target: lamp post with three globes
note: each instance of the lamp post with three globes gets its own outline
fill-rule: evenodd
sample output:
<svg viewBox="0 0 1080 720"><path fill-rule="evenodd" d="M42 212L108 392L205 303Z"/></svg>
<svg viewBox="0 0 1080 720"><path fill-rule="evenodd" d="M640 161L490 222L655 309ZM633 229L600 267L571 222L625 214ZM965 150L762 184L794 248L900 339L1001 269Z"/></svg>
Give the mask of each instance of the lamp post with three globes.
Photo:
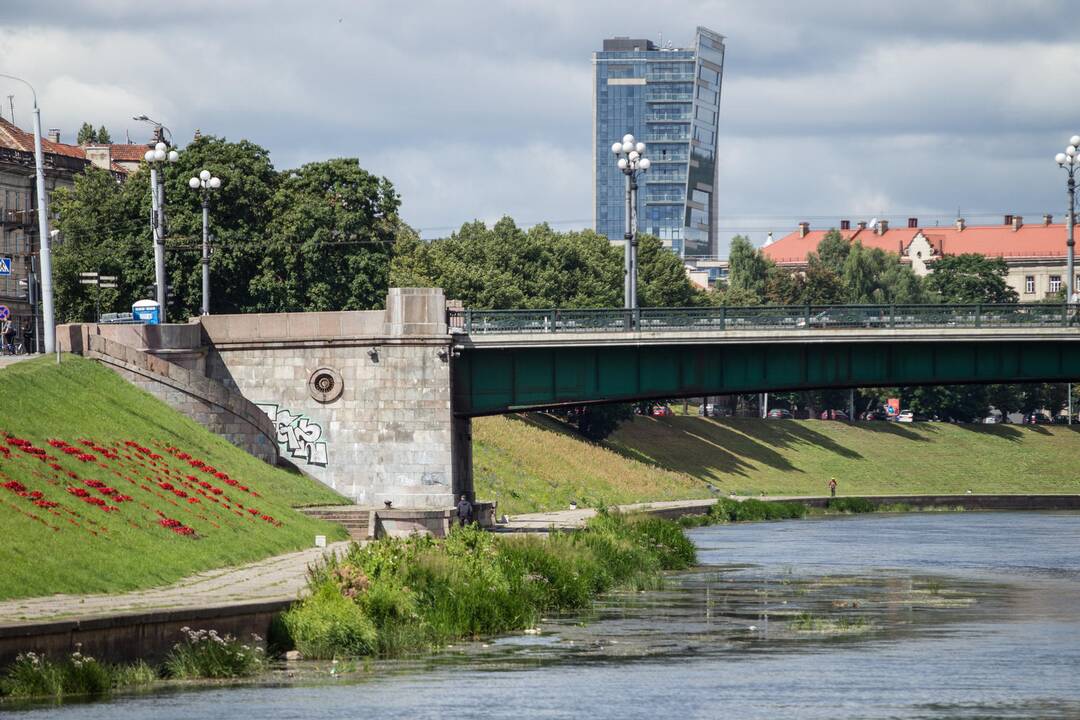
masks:
<svg viewBox="0 0 1080 720"><path fill-rule="evenodd" d="M201 315L210 315L210 270L208 220L209 199L210 191L219 189L221 185L221 180L204 169L196 176L189 179L188 184L191 189L201 191L202 218L202 299Z"/></svg>
<svg viewBox="0 0 1080 720"><path fill-rule="evenodd" d="M165 163L176 163L179 159L179 153L175 150L170 150L165 142L158 141L154 148L147 150L143 157L151 168L152 214L151 222L154 242L155 280L156 288L156 300L158 304L160 323L166 323L166 290L165 252L164 171Z"/></svg>
<svg viewBox="0 0 1080 720"><path fill-rule="evenodd" d="M1056 163L1067 172L1067 190L1068 210L1066 223L1067 229L1067 289L1066 302L1072 303L1076 301L1074 258L1075 195L1077 170L1080 170L1080 135L1075 135L1070 138L1068 146L1065 151L1054 156Z"/></svg>
<svg viewBox="0 0 1080 720"><path fill-rule="evenodd" d="M624 255L624 309L633 310L637 308L637 219L636 215L637 197L637 179L639 174L647 171L651 163L644 155L646 147L644 142L636 142L633 134L626 134L621 141L613 144L610 148L617 158L617 168L626 175L626 225Z"/></svg>

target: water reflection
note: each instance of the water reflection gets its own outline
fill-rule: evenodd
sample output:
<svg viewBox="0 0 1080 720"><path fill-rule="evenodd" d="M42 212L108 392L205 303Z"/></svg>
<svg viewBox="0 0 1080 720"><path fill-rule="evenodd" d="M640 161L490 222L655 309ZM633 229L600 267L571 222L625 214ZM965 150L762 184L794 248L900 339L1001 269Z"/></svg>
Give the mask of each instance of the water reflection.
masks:
<svg viewBox="0 0 1080 720"><path fill-rule="evenodd" d="M693 533L706 566L671 579L663 591L612 594L585 616L544 618L542 635L523 635L457 645L435 655L358 665L307 663L283 667L255 685L121 698L111 703L33 710L23 717L50 715L81 719L237 717L404 718L656 718L1073 718L1080 717L1080 595L1080 516L1073 514L912 515L701 528Z"/></svg>

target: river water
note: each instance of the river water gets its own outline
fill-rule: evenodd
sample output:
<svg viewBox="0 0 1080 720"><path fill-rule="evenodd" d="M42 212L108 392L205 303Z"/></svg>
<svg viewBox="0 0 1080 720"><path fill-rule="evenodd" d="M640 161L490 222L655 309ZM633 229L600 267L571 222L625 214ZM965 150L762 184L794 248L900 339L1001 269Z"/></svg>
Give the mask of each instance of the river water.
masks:
<svg viewBox="0 0 1080 720"><path fill-rule="evenodd" d="M1080 718L1080 515L1064 513L922 513L717 526L692 530L703 568L670 578L663 591L612 595L587 616L544 619L541 636L523 635L455 646L428 658L373 663L368 667L304 663L255 684L120 696L107 703L77 704L18 712L20 718L59 717L74 720L233 718L379 718L679 718Z"/></svg>

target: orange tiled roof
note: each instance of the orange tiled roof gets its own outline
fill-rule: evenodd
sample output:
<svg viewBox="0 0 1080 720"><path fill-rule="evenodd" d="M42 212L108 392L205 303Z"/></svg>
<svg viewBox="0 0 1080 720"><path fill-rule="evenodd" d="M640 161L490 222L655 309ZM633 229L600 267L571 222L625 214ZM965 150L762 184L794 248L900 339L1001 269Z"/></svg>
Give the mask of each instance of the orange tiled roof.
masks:
<svg viewBox="0 0 1080 720"><path fill-rule="evenodd" d="M800 237L800 232L796 231L787 235L762 249L763 254L778 264L805 264L808 252L816 252L818 246L828 231L818 230L808 232L804 237ZM899 254L902 247L906 247L917 230L912 228L890 229L880 236L870 229L857 228L838 231L844 239L851 241L858 240L867 248L879 248L886 251Z"/></svg>
<svg viewBox="0 0 1080 720"><path fill-rule="evenodd" d="M24 152L34 153L33 134L25 132L9 121L0 117L0 147L8 148ZM85 152L81 147L59 143L54 143L43 137L42 142L42 153L59 155L86 160Z"/></svg>
<svg viewBox="0 0 1080 720"><path fill-rule="evenodd" d="M994 257L1013 258L1048 258L1065 257L1065 224L1039 224L1023 224L1017 231L1011 225L969 226L962 230L951 227L913 228L891 228L880 235L869 229L840 231L842 236L849 240L857 239L866 247L878 247L885 251L902 255L915 236L921 232L938 254L953 254L976 253ZM804 264L808 253L815 250L827 231L809 231L804 238L796 231L761 249L764 254L778 264Z"/></svg>
<svg viewBox="0 0 1080 720"><path fill-rule="evenodd" d="M145 152L149 149L148 145L128 143L126 144L114 144L110 145L111 159L115 162L141 162L144 158Z"/></svg>

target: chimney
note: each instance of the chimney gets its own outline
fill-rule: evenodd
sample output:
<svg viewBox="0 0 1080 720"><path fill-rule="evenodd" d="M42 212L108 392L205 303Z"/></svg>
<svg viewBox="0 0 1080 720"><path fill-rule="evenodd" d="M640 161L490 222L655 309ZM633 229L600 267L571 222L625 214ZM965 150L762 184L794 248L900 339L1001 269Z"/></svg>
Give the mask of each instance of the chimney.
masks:
<svg viewBox="0 0 1080 720"><path fill-rule="evenodd" d="M888 221L883 219L878 221L877 232L878 235L884 235L888 230Z"/></svg>
<svg viewBox="0 0 1080 720"><path fill-rule="evenodd" d="M51 142L56 143L60 143L60 130L57 128L50 128L47 132L47 139Z"/></svg>
<svg viewBox="0 0 1080 720"><path fill-rule="evenodd" d="M957 231L963 231L966 227L964 218L958 218L955 223Z"/></svg>
<svg viewBox="0 0 1080 720"><path fill-rule="evenodd" d="M850 220L842 219L840 222L840 230L850 230Z"/></svg>
<svg viewBox="0 0 1080 720"><path fill-rule="evenodd" d="M909 217L907 227L911 229L914 229L918 227L918 219L913 217Z"/></svg>
<svg viewBox="0 0 1080 720"><path fill-rule="evenodd" d="M806 237L809 232L809 228L810 226L808 222L800 222L798 226L799 228L799 234L800 238Z"/></svg>
<svg viewBox="0 0 1080 720"><path fill-rule="evenodd" d="M1051 225L1053 221L1053 218L1052 214L1044 214L1043 219L1043 225L1047 226Z"/></svg>
<svg viewBox="0 0 1080 720"><path fill-rule="evenodd" d="M1016 215L1012 217L1012 222L1013 232L1018 231L1022 227L1023 221L1022 216Z"/></svg>
<svg viewBox="0 0 1080 720"><path fill-rule="evenodd" d="M861 231L865 230L867 226L867 222L865 221L860 221L858 222L857 223L857 227L859 231Z"/></svg>
<svg viewBox="0 0 1080 720"><path fill-rule="evenodd" d="M1006 225L1012 225L1013 223L1013 215L1011 214L1007 214L1005 215L1004 216L1004 220L1003 224Z"/></svg>

